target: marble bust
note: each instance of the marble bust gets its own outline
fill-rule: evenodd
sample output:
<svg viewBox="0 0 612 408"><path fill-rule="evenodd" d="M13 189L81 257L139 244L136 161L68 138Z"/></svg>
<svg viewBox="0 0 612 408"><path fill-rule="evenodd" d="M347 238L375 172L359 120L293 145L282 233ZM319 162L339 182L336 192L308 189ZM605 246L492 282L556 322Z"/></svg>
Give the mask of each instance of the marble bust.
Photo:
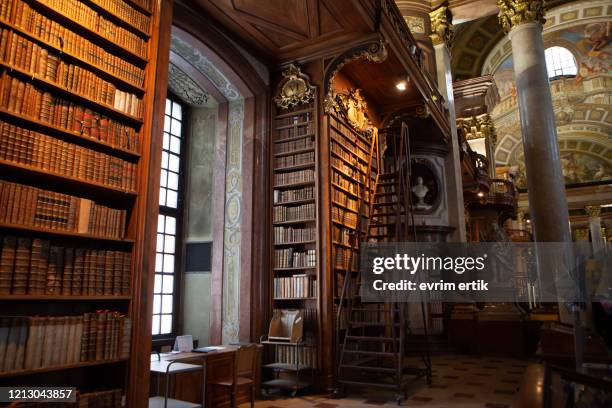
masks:
<svg viewBox="0 0 612 408"><path fill-rule="evenodd" d="M415 209L420 210L428 210L432 207L425 203L424 199L427 194L429 190L428 187L423 184L423 178L419 176L416 180L417 184L412 187L412 191L419 201L414 205Z"/></svg>

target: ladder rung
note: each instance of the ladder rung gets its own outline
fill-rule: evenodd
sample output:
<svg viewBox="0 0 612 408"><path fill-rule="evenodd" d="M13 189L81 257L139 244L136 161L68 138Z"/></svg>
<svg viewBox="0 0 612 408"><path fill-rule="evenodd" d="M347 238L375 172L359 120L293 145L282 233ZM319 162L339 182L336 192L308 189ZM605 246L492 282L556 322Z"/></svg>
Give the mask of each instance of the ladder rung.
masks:
<svg viewBox="0 0 612 408"><path fill-rule="evenodd" d="M389 373L396 373L397 371L396 369L392 368L376 367L364 366L354 365L350 365L342 364L339 368L346 369L357 370L374 372Z"/></svg>
<svg viewBox="0 0 612 408"><path fill-rule="evenodd" d="M368 355L373 356L392 358L397 358L399 357L399 353L386 352L373 351L351 350L343 350L343 353Z"/></svg>

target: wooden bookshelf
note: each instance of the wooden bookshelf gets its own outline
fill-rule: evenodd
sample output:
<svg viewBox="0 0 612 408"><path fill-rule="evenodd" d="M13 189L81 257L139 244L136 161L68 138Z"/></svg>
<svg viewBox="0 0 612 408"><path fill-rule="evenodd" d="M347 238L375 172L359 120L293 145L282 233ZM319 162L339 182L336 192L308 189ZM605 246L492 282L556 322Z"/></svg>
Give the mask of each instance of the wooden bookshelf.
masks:
<svg viewBox="0 0 612 408"><path fill-rule="evenodd" d="M288 107L277 105L273 107L270 174L272 182L271 210L272 214L271 242L270 309L300 309L304 312L304 340L314 345L299 357L300 370L318 367L320 343L318 316L319 312L320 252L319 190L318 171L319 165L317 144L318 140L318 120L315 93L310 101L303 100ZM295 376L295 361L289 361L291 350L284 350L282 345L270 345L268 366L270 375L280 372L290 376ZM284 388L284 383L275 384L273 380L264 383L272 387Z"/></svg>
<svg viewBox="0 0 612 408"><path fill-rule="evenodd" d="M168 29L160 39L161 12L158 8L170 5L167 1L137 0L1 0L0 25L4 47L0 51L0 69L3 80L0 90L0 124L5 131L0 146L0 333L0 353L5 357L9 346L14 348L15 359L0 361L0 386L28 386L34 377L38 383L57 382L63 378L79 390L110 392L123 397L129 407L145 407L148 393L137 373L143 373L148 348L139 340L150 330L150 316L143 314L151 297L147 289L153 273L153 237L146 236L156 225L158 207L150 204L159 186L151 183L149 172L159 168L161 133L155 114L161 112L159 86L164 86L167 67L157 68L164 59ZM60 357L38 357L40 352L60 353ZM94 380L98 372L104 372L105 381ZM122 402L115 398L113 408ZM75 14L77 5L83 12Z"/></svg>

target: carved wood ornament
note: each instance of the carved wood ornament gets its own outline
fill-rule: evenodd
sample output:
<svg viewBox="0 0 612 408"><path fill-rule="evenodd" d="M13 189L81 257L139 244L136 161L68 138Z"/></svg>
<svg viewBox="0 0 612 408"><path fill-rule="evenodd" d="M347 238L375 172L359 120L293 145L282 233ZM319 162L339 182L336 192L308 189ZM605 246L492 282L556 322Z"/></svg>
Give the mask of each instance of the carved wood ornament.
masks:
<svg viewBox="0 0 612 408"><path fill-rule="evenodd" d="M315 94L315 87L311 85L307 76L301 72L301 70L296 64L292 64L281 74L285 79L281 86L279 94L273 99L279 108L285 109L309 103L314 100Z"/></svg>

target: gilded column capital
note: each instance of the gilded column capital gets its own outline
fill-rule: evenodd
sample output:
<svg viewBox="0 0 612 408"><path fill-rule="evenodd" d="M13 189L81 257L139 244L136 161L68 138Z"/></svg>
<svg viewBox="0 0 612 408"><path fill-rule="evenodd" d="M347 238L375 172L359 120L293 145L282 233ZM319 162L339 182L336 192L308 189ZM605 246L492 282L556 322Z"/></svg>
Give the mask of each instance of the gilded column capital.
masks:
<svg viewBox="0 0 612 408"><path fill-rule="evenodd" d="M585 210L589 217L593 218L594 217L600 217L601 213L601 207L598 205L594 205L592 206L587 206L586 205Z"/></svg>
<svg viewBox="0 0 612 408"><path fill-rule="evenodd" d="M429 13L431 25L431 31L430 38L432 39L433 45L445 44L449 48L450 48L454 32L454 27L452 24L452 15L448 7L443 6Z"/></svg>
<svg viewBox="0 0 612 408"><path fill-rule="evenodd" d="M497 142L496 130L490 115L485 113L480 115L463 118L460 123L462 129L467 140L472 140L484 138L488 139L494 149Z"/></svg>
<svg viewBox="0 0 612 408"><path fill-rule="evenodd" d="M546 10L544 0L498 0L497 3L500 10L498 14L498 17L500 24L506 32L509 32L512 28L524 23L535 22L543 25L545 21L544 15Z"/></svg>

